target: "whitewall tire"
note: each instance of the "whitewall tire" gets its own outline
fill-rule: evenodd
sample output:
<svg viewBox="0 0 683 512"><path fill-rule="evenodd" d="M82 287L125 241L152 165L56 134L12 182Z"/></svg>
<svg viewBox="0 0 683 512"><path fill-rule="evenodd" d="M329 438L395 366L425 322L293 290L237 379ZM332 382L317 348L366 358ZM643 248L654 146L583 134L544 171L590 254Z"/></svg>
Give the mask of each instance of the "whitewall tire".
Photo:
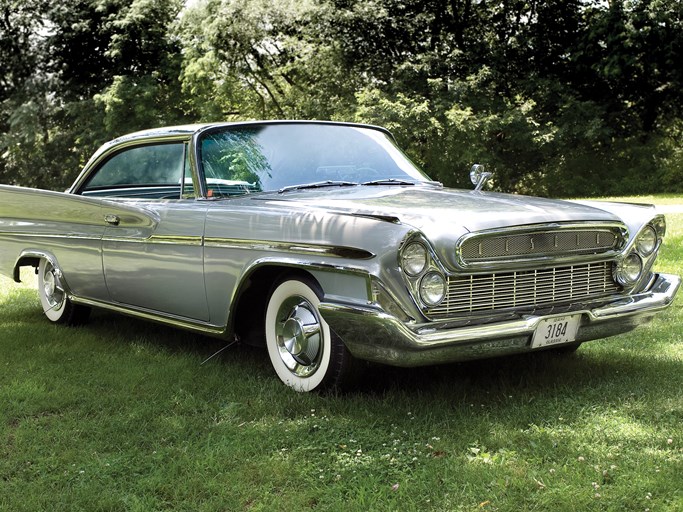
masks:
<svg viewBox="0 0 683 512"><path fill-rule="evenodd" d="M54 266L52 262L45 258L41 258L38 269L38 291L42 308L47 318L52 322L56 323L74 325L84 323L89 315L90 309L84 306L74 305L68 297L64 288L61 277L61 272Z"/></svg>
<svg viewBox="0 0 683 512"><path fill-rule="evenodd" d="M273 289L268 300L265 315L265 333L267 349L272 365L281 381L297 391L305 392L340 386L348 373L352 357L340 339L332 332L318 310L321 294L317 285L312 280L297 277L282 280Z"/></svg>

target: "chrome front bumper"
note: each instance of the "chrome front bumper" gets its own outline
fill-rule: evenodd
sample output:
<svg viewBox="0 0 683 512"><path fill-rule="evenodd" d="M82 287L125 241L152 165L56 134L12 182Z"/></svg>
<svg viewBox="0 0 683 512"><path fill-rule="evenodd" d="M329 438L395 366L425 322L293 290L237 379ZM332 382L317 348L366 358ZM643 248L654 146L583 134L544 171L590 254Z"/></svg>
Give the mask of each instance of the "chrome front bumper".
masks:
<svg viewBox="0 0 683 512"><path fill-rule="evenodd" d="M453 327L446 322L410 325L376 308L327 302L320 303L321 313L332 329L340 336L351 353L358 358L396 366L417 366L484 358L531 351L531 338L540 321L556 315L524 315L515 319L475 326ZM648 321L657 313L671 304L681 284L681 277L659 273L649 291L619 299L609 304L593 309L575 311L571 314L582 314L576 341L583 342L627 332Z"/></svg>

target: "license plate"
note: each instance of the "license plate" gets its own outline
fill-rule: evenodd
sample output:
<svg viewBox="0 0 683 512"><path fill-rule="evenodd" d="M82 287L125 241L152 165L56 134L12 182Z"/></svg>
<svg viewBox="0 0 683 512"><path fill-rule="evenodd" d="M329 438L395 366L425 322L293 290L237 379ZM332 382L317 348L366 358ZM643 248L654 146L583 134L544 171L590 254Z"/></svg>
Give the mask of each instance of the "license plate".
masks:
<svg viewBox="0 0 683 512"><path fill-rule="evenodd" d="M569 343L575 341L580 322L581 315L567 315L569 316L553 317L540 321L533 335L531 346L533 348L538 348Z"/></svg>

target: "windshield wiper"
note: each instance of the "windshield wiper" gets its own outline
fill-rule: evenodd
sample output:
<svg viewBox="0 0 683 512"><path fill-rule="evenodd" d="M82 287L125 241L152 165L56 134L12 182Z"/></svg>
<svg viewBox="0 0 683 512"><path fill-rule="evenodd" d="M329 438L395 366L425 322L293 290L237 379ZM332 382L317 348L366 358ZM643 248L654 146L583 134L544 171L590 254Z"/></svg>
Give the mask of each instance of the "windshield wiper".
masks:
<svg viewBox="0 0 683 512"><path fill-rule="evenodd" d="M361 185L373 186L386 185L401 185L399 186L408 185L426 185L441 188L443 187L443 184L437 181L410 181L401 179L391 178L386 178L384 179L379 179L361 183Z"/></svg>
<svg viewBox="0 0 683 512"><path fill-rule="evenodd" d="M359 185L359 183L347 181L342 181L324 180L326 181L315 182L304 184L293 185L284 187L278 190L278 193L282 193L294 190L308 189L317 188L332 187L355 186Z"/></svg>
<svg viewBox="0 0 683 512"><path fill-rule="evenodd" d="M415 185L416 183L412 181L405 180L393 178L383 178L385 179L380 179L364 182L360 185L370 186L381 185Z"/></svg>

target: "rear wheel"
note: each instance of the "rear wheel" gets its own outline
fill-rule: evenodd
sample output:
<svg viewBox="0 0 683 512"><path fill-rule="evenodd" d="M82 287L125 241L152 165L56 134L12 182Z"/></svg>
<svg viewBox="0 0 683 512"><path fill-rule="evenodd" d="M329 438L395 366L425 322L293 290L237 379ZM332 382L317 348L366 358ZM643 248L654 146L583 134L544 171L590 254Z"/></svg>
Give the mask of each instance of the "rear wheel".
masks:
<svg viewBox="0 0 683 512"><path fill-rule="evenodd" d="M38 290L41 303L44 312L48 319L55 323L71 325L83 324L87 320L90 312L90 308L84 306L76 305L68 298L61 281L61 274L47 258L41 258L38 270Z"/></svg>
<svg viewBox="0 0 683 512"><path fill-rule="evenodd" d="M353 358L340 339L332 332L318 310L322 294L317 285L309 279L296 277L283 280L276 285L271 293L267 303L265 318L265 337L270 360L279 378L287 385L300 392L305 392L340 386L348 375Z"/></svg>

